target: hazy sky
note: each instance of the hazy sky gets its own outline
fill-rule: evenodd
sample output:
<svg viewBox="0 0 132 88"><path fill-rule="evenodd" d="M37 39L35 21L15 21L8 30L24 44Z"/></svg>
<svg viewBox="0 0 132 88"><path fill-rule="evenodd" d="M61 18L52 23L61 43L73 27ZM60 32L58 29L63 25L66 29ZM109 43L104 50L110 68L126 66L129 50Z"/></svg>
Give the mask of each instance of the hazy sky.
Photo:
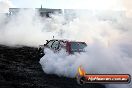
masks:
<svg viewBox="0 0 132 88"><path fill-rule="evenodd" d="M39 8L41 5L42 3L44 9L45 8L50 8L65 9L82 9L97 10L123 10L125 9L130 11L128 12L132 12L131 10L132 8L132 0L0 0L0 11L13 7L20 8Z"/></svg>
<svg viewBox="0 0 132 88"><path fill-rule="evenodd" d="M41 4L43 4L43 7L52 8L69 8L74 9L78 8L83 9L99 9L103 10L102 9L106 10L111 9L118 10L122 9L122 0L10 0L13 4L14 6L19 7L31 8L34 7L34 8L36 7L40 7Z"/></svg>

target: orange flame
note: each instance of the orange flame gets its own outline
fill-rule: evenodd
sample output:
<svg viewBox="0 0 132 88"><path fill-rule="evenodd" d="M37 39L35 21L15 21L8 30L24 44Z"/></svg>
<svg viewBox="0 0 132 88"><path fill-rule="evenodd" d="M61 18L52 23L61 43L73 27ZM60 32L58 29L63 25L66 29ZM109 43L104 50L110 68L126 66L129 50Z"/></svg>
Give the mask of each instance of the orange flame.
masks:
<svg viewBox="0 0 132 88"><path fill-rule="evenodd" d="M85 71L82 67L83 66L79 66L78 70L78 74L81 76L85 76L86 72Z"/></svg>

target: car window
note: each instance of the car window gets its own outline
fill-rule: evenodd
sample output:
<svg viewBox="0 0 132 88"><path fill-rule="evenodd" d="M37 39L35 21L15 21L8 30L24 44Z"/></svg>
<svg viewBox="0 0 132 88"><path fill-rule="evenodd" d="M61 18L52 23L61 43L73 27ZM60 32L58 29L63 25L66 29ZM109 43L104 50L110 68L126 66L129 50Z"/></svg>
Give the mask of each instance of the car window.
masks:
<svg viewBox="0 0 132 88"><path fill-rule="evenodd" d="M47 47L51 48L52 45L54 41L49 41L49 44L48 42Z"/></svg>
<svg viewBox="0 0 132 88"><path fill-rule="evenodd" d="M52 49L59 49L59 41L55 41L52 46Z"/></svg>
<svg viewBox="0 0 132 88"><path fill-rule="evenodd" d="M83 50L86 46L86 44L85 43L75 42L71 42L71 50L74 52L83 51Z"/></svg>

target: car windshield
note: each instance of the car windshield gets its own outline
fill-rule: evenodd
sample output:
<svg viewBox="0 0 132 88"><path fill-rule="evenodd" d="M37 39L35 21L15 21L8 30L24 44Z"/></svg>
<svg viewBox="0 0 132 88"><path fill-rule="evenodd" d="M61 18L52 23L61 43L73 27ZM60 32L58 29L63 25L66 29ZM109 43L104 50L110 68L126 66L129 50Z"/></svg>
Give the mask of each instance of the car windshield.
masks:
<svg viewBox="0 0 132 88"><path fill-rule="evenodd" d="M82 42L71 42L71 51L74 52L83 52L85 47L87 46L86 43Z"/></svg>

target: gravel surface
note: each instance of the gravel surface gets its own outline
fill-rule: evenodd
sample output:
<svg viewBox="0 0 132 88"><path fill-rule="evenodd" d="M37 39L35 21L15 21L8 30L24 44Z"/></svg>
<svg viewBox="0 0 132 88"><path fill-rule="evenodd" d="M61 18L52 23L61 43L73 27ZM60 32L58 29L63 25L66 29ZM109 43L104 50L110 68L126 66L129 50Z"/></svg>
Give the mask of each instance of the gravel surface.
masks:
<svg viewBox="0 0 132 88"><path fill-rule="evenodd" d="M76 79L74 79L63 77L59 77L55 75L48 75L44 73L42 69L40 64L39 63L39 58L37 56L37 50L36 48L28 47L11 47L0 45L0 88L105 88L105 86L98 84L88 84L81 86L77 84Z"/></svg>

